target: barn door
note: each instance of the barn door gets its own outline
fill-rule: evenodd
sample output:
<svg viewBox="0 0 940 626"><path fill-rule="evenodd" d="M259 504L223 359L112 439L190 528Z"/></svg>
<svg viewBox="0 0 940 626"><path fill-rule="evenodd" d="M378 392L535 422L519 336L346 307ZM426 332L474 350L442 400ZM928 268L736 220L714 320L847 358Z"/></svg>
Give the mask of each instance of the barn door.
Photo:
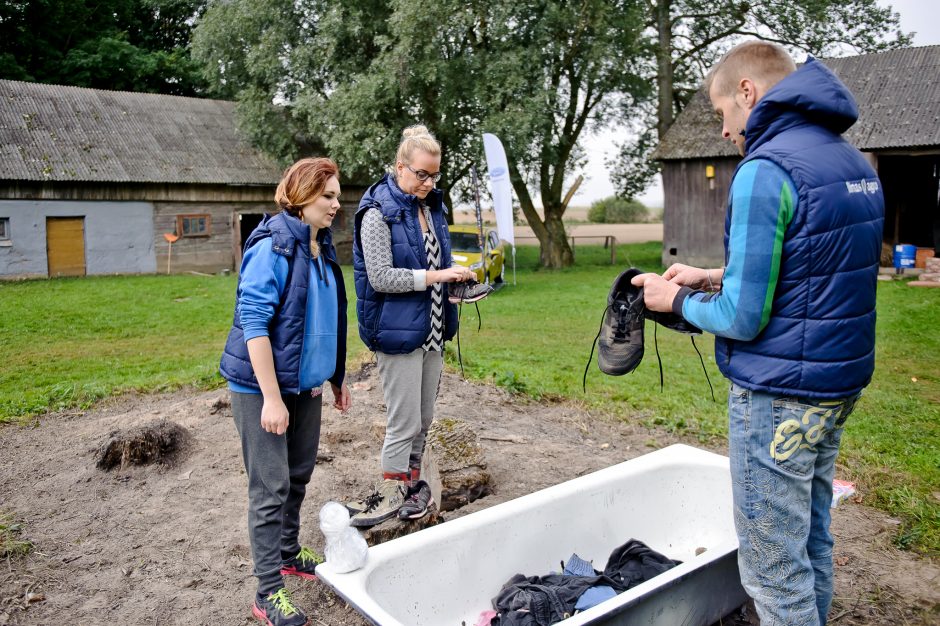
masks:
<svg viewBox="0 0 940 626"><path fill-rule="evenodd" d="M57 217L47 217L46 224L48 271L50 277L67 276L84 276L86 272L85 261L84 236L84 217L61 218Z"/></svg>

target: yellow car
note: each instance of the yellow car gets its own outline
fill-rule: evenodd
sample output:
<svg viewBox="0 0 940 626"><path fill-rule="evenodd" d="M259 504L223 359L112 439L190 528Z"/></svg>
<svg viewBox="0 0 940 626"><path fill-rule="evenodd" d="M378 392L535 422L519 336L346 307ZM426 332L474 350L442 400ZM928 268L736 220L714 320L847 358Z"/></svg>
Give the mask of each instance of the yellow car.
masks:
<svg viewBox="0 0 940 626"><path fill-rule="evenodd" d="M485 230L484 243L486 253L485 258L479 246L478 231L476 225L449 225L453 259L455 263L469 268L474 271L478 282L501 283L503 279L505 266L504 262L505 256L504 252L505 242L500 240L495 230ZM488 281L484 280L486 275Z"/></svg>

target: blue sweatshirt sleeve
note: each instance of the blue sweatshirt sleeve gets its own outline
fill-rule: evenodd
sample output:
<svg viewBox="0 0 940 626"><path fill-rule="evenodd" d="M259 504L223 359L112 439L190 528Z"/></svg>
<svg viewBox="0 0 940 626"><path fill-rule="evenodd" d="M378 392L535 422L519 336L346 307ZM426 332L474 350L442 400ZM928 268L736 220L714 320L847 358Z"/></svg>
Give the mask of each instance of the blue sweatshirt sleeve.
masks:
<svg viewBox="0 0 940 626"><path fill-rule="evenodd" d="M682 288L674 305L686 320L704 330L723 337L741 340L753 340L768 323L779 273L783 243L787 227L792 219L797 195L795 186L787 173L772 161L755 159L742 166L735 176L731 190L731 218L728 248L728 264L723 275L721 291L713 294Z"/></svg>
<svg viewBox="0 0 940 626"><path fill-rule="evenodd" d="M270 322L280 301L286 282L288 271L288 260L283 256L272 251L272 240L266 237L247 250L243 259L240 272L240 281L238 291L238 313L246 342L255 337L268 335Z"/></svg>

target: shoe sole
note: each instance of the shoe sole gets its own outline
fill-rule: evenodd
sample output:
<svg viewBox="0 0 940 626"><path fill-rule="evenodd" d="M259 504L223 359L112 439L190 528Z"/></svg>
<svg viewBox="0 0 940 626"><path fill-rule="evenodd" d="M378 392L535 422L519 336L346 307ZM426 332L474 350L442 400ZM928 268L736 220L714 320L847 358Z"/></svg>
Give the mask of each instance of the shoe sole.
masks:
<svg viewBox="0 0 940 626"><path fill-rule="evenodd" d="M311 574L306 572L302 572L293 568L282 568L279 573L283 576L289 576L287 575L297 576L306 580L316 580L317 578L315 574Z"/></svg>
<svg viewBox="0 0 940 626"><path fill-rule="evenodd" d="M397 515L399 509L395 509L387 513L380 517L365 519L358 519L352 518L350 521L350 526L358 528L371 527L379 524L392 518Z"/></svg>
<svg viewBox="0 0 940 626"><path fill-rule="evenodd" d="M273 622L268 619L266 613L261 610L254 604L252 604L252 614L254 618L262 622L267 626L274 626ZM303 626L310 626L311 622L309 617Z"/></svg>
<svg viewBox="0 0 940 626"><path fill-rule="evenodd" d="M474 297L453 299L449 297L448 299L451 304L469 303L473 303L483 299L487 297L490 294L488 293Z"/></svg>

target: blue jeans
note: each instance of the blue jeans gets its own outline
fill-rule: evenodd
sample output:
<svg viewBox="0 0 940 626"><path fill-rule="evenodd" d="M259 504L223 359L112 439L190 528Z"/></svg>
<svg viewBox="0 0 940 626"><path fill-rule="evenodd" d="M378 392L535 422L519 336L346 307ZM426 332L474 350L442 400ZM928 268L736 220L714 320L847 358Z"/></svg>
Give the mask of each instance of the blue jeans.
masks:
<svg viewBox="0 0 940 626"><path fill-rule="evenodd" d="M789 397L753 391L732 384L729 400L729 445L735 524L739 542L738 562L743 586L753 599L763 626L821 626L825 624L833 593L832 537L829 531L832 483L843 427L860 394L837 400Z"/></svg>

